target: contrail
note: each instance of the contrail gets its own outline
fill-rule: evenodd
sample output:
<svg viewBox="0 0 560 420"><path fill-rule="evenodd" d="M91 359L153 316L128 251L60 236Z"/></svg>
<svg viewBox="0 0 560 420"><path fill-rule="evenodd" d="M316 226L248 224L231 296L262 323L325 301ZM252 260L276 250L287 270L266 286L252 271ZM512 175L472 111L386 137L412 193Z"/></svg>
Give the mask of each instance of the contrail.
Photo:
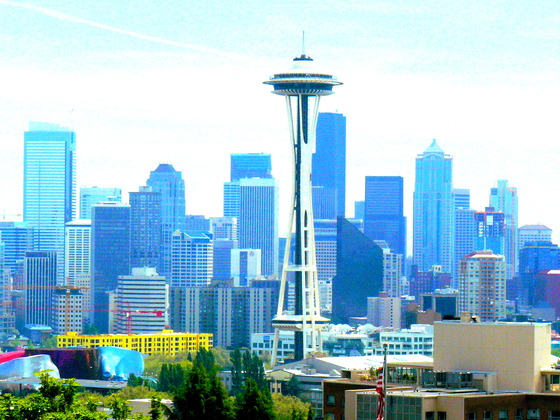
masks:
<svg viewBox="0 0 560 420"><path fill-rule="evenodd" d="M238 59L247 60L247 58L241 55L198 45L179 42L126 30L110 26L100 23L84 19L61 12L30 4L16 2L8 0L0 0L0 5L16 7L33 11L59 20L81 24L128 36L161 44L168 45L190 50L212 54L217 56Z"/></svg>

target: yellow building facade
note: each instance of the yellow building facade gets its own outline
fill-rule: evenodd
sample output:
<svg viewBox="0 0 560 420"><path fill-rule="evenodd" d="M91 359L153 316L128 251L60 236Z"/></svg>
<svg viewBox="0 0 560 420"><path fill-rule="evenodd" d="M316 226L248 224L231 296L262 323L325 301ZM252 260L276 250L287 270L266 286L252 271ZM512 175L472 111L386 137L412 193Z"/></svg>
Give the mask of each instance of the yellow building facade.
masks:
<svg viewBox="0 0 560 420"><path fill-rule="evenodd" d="M81 335L75 332L57 336L57 348L74 347L85 347L94 348L108 346L114 346L138 351L144 354L168 354L173 355L178 353L191 352L195 352L203 348L209 350L213 345L213 334L205 333L196 334L194 333L182 333L171 330L164 330L160 333L154 334L113 334L91 335Z"/></svg>

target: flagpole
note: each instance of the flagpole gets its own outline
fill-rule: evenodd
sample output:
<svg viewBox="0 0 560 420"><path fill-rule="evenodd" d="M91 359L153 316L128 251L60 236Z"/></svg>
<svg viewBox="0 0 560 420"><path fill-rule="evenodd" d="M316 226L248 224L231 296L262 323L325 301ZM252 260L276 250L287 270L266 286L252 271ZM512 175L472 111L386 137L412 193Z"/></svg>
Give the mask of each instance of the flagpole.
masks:
<svg viewBox="0 0 560 420"><path fill-rule="evenodd" d="M384 358L383 363L383 394L385 399L386 399L387 393L387 378L388 374L387 365L387 355L388 345L387 343L383 343ZM384 418L385 418L386 409L387 405L385 403Z"/></svg>

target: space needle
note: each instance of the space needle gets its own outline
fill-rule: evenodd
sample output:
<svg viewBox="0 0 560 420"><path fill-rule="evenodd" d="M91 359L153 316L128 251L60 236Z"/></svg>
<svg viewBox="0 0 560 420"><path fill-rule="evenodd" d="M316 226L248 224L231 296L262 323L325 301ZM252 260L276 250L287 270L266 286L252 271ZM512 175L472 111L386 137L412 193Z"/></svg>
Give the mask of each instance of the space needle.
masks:
<svg viewBox="0 0 560 420"><path fill-rule="evenodd" d="M272 323L275 330L275 337L271 362L274 367L278 359L277 354L281 331L294 331L294 357L295 361L304 359L309 352L322 352L321 332L330 320L320 315L320 307L312 203L311 163L312 155L315 149L316 129L320 97L334 93L333 87L341 84L334 76L315 70L313 60L303 53L300 57L294 58L292 68L285 72L275 74L263 84L273 85L273 94L283 95L286 99L290 136L292 144L294 168L293 175L293 193L282 273L277 314ZM294 272L295 282L295 303L293 313L284 310L284 303L289 272ZM289 257L293 250L293 258Z"/></svg>

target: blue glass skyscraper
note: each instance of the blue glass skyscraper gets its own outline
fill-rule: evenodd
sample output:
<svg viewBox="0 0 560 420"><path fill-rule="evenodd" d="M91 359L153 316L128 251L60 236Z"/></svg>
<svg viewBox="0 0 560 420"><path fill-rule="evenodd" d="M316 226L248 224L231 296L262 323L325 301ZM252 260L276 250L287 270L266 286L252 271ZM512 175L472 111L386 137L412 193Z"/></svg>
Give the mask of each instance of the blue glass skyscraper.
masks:
<svg viewBox="0 0 560 420"><path fill-rule="evenodd" d="M400 254L406 257L406 221L403 210L403 178L399 176L367 176L365 182L365 233L371 240L385 240L388 244L393 253Z"/></svg>
<svg viewBox="0 0 560 420"><path fill-rule="evenodd" d="M452 273L452 269L454 249L454 206L452 182L452 157L444 153L434 138L432 145L416 158L416 180L413 201L414 210L413 219L413 263L417 265L420 272L428 272L435 265L440 265L445 273Z"/></svg>
<svg viewBox="0 0 560 420"><path fill-rule="evenodd" d="M35 249L39 251L53 251L57 253L57 279L62 280L64 273L64 245L65 223L73 220L76 216L76 142L75 133L68 129L55 124L39 123L32 122L24 136L24 221L35 230Z"/></svg>
<svg viewBox="0 0 560 420"><path fill-rule="evenodd" d="M153 191L161 194L161 211L162 233L161 263L159 269L159 274L169 278L171 271L172 235L175 230L183 228L186 214L185 207L185 184L180 171L176 171L172 165L168 164L160 164L155 171L151 171L147 184Z"/></svg>
<svg viewBox="0 0 560 420"><path fill-rule="evenodd" d="M316 148L315 152L312 156L312 182L313 186L321 186L325 189L321 192L323 200L329 199L336 202L336 213L330 217L326 217L333 219L339 216L345 217L346 183L346 118L343 114L337 113L319 113L316 134ZM325 214L322 214L321 218L325 218Z"/></svg>
<svg viewBox="0 0 560 420"><path fill-rule="evenodd" d="M154 268L158 271L161 261L161 239L162 235L161 208L161 193L152 191L151 187L141 187L138 192L130 192L131 234L131 267L135 268L146 267Z"/></svg>
<svg viewBox="0 0 560 420"><path fill-rule="evenodd" d="M95 310L94 315L94 323L101 333L107 333L109 329L109 298L107 292L116 289L119 275L129 275L131 270L130 263L130 225L131 221L130 214L130 205L117 203L94 204L92 212L91 248L92 292L92 306Z"/></svg>

